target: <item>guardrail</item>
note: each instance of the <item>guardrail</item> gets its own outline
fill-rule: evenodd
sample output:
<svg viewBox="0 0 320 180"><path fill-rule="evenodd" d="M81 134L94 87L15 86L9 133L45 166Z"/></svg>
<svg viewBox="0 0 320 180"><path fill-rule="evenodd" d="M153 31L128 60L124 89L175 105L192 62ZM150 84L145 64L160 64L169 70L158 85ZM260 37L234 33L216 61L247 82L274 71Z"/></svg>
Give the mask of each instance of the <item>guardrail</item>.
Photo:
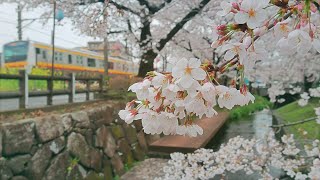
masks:
<svg viewBox="0 0 320 180"><path fill-rule="evenodd" d="M0 74L0 79L17 80L19 81L19 90L16 92L0 92L0 99L4 99L19 98L19 108L24 109L28 107L29 97L33 97L46 96L47 98L47 105L52 105L54 95L69 95L68 102L73 104L76 93L86 93L86 100L89 100L89 92L103 92L103 81L104 79L102 75L99 75L99 77L77 77L74 72L66 76L54 76L52 79L51 76L33 75L27 74L25 70L21 70L18 74L13 75L7 74ZM47 91L33 91L29 92L28 84L30 80L43 80L47 82ZM53 81L65 81L69 82L68 85L68 89L62 90L53 90ZM83 81L86 85L86 89L76 89L76 81ZM90 89L90 81L96 81L100 84L98 89Z"/></svg>

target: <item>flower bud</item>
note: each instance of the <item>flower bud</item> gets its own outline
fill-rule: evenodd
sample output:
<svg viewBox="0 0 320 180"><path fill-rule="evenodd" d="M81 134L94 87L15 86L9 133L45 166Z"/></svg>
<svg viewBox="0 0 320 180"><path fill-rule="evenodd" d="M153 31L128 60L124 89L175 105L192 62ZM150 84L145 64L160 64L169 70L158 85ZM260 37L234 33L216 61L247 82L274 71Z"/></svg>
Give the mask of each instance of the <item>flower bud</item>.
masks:
<svg viewBox="0 0 320 180"><path fill-rule="evenodd" d="M218 26L215 28L219 31L223 31L226 30L227 26L223 24Z"/></svg>
<svg viewBox="0 0 320 180"><path fill-rule="evenodd" d="M240 7L239 7L238 3L234 2L232 2L232 7L237 10L240 11Z"/></svg>

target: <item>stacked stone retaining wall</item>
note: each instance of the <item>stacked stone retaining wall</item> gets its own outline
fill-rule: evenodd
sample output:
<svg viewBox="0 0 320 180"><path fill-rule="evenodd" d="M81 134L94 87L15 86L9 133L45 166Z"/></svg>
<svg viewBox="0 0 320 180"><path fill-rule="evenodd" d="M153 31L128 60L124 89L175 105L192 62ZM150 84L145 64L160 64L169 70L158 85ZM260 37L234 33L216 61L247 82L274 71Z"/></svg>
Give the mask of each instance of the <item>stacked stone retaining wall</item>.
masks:
<svg viewBox="0 0 320 180"><path fill-rule="evenodd" d="M21 180L28 179L37 180L92 179L104 179L109 180L118 175L121 175L136 162L144 159L148 148L148 143L156 138L154 137L145 135L142 130L141 122L137 121L132 125L127 125L117 117L118 111L125 106L123 103L115 102L110 102L102 107L60 115L49 115L30 119L26 119L0 125L0 180Z"/></svg>

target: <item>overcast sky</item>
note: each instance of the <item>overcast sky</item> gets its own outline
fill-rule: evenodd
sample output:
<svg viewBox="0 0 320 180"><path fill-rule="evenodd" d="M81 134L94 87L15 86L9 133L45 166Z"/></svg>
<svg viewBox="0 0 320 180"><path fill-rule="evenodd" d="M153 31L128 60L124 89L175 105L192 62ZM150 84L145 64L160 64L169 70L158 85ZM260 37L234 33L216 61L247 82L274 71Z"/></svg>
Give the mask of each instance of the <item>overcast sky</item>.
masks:
<svg viewBox="0 0 320 180"><path fill-rule="evenodd" d="M17 14L16 10L17 6L16 4L2 4L0 7L0 52L2 52L2 47L5 43L17 40L18 39L17 30ZM63 25L56 26L56 45L63 47L70 48L82 46L86 46L87 41L97 40L80 34L77 30L73 30L71 23L67 18L61 21ZM24 28L23 29L23 39L27 41L27 39L41 42L50 44L51 42L52 21L50 20L47 24L43 25L42 22L36 21ZM22 18L36 18L45 10L40 9L36 9L31 12L23 11ZM23 26L27 24L31 21L27 21L23 22Z"/></svg>

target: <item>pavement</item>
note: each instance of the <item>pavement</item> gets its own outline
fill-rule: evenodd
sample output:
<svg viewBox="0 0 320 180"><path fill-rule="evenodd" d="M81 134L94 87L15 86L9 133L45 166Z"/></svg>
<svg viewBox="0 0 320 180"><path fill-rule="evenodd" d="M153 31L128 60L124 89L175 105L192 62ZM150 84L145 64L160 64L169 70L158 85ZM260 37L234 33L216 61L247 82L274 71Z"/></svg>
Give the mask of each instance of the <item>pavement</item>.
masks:
<svg viewBox="0 0 320 180"><path fill-rule="evenodd" d="M147 159L141 162L135 166L129 171L122 176L121 176L120 180L152 180L158 177L162 177L166 174L163 172L163 168L166 164L167 165L168 160L164 159L156 158L149 158L151 159Z"/></svg>
<svg viewBox="0 0 320 180"><path fill-rule="evenodd" d="M18 110L19 108L19 100L18 98L15 98L11 99L0 99L0 112L15 110ZM47 106L47 97L43 96L44 97L29 97L29 103L28 108L38 108ZM68 95L58 95L53 97L53 103L54 105L67 104L68 102ZM74 102L85 102L86 100L86 94L84 93L78 93L80 94L76 94L74 98ZM94 94L92 93L90 93L90 100L93 100L94 98Z"/></svg>

